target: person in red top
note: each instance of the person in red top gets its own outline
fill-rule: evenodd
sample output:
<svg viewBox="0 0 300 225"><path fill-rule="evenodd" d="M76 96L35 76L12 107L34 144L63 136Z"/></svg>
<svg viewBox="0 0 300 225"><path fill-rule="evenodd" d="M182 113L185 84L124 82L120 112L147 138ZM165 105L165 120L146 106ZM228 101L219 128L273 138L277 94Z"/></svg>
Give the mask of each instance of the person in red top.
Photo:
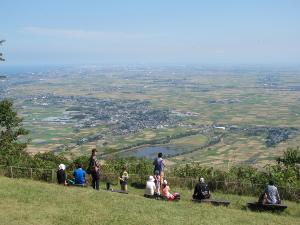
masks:
<svg viewBox="0 0 300 225"><path fill-rule="evenodd" d="M162 186L162 195L166 198L171 201L174 200L178 200L180 199L180 195L179 193L175 193L171 194L170 192L170 188L168 184L167 180L164 180Z"/></svg>

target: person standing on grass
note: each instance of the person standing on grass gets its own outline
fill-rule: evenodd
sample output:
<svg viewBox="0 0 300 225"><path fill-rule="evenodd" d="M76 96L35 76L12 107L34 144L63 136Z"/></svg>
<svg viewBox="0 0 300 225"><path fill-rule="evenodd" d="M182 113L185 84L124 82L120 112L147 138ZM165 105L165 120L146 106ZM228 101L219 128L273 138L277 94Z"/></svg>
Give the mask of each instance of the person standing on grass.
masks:
<svg viewBox="0 0 300 225"><path fill-rule="evenodd" d="M100 164L96 156L97 149L96 151L95 147L93 150L92 148L92 153L89 162L89 166L88 170L92 177L92 185L93 189L99 190L100 180Z"/></svg>
<svg viewBox="0 0 300 225"><path fill-rule="evenodd" d="M58 184L67 185L66 172L65 173L66 166L64 164L60 164L59 167L58 171L57 172L57 178Z"/></svg>
<svg viewBox="0 0 300 225"><path fill-rule="evenodd" d="M165 163L162 157L164 155L161 153L162 152L158 153L158 157L154 159L153 163L154 167L154 173L153 171L154 175L157 170L159 173L160 178L160 182L161 184L163 183L164 173Z"/></svg>
<svg viewBox="0 0 300 225"><path fill-rule="evenodd" d="M127 171L127 167L123 167L123 169L121 173L120 174L119 178L120 182L121 190L127 192L128 190L128 182L129 176Z"/></svg>
<svg viewBox="0 0 300 225"><path fill-rule="evenodd" d="M154 182L156 187L155 192L155 194L160 195L161 181L160 174L159 176L159 172L160 171L156 170L154 176L154 180L155 180Z"/></svg>

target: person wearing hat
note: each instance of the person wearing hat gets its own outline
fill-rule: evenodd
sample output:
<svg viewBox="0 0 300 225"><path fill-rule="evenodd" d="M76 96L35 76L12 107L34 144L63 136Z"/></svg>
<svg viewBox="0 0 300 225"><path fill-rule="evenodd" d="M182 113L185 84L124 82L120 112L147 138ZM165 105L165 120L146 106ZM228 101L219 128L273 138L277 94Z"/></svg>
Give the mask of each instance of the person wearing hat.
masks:
<svg viewBox="0 0 300 225"><path fill-rule="evenodd" d="M91 174L92 178L92 185L93 189L99 190L100 180L100 164L97 159L96 152L98 151L94 148L93 150L92 148L92 153L89 161L89 165L88 172Z"/></svg>
<svg viewBox="0 0 300 225"><path fill-rule="evenodd" d="M154 180L155 182L155 180L153 176L149 176L147 183L146 181L145 197L153 197L155 193L156 187Z"/></svg>
<svg viewBox="0 0 300 225"><path fill-rule="evenodd" d="M64 164L61 164L58 166L57 177L58 184L66 185L67 184L66 173L65 171L66 167Z"/></svg>
<svg viewBox="0 0 300 225"><path fill-rule="evenodd" d="M202 199L209 199L210 197L210 192L208 186L205 182L204 178L202 176L199 180L199 183L197 183L194 190L193 199L201 200Z"/></svg>
<svg viewBox="0 0 300 225"><path fill-rule="evenodd" d="M170 188L168 184L167 180L164 180L162 184L162 195L166 198L171 201L174 200L179 200L180 198L180 194L175 192L176 193L171 194L170 192Z"/></svg>

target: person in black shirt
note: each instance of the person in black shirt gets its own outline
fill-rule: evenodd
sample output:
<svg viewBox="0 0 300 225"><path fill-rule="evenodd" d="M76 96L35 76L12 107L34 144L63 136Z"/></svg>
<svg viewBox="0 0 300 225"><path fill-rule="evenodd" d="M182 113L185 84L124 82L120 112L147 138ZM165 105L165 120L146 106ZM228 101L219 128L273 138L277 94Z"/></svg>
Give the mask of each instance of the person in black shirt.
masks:
<svg viewBox="0 0 300 225"><path fill-rule="evenodd" d="M92 153L89 162L89 166L88 170L92 177L92 185L93 189L99 190L100 180L100 164L98 160L97 159L96 153L96 149L92 149Z"/></svg>
<svg viewBox="0 0 300 225"><path fill-rule="evenodd" d="M66 185L67 183L66 179L66 175L65 171L66 167L64 164L60 164L59 167L58 171L57 172L57 178L58 184L61 184Z"/></svg>
<svg viewBox="0 0 300 225"><path fill-rule="evenodd" d="M205 183L204 178L201 177L199 180L199 183L197 183L194 190L193 199L201 200L202 199L209 199L210 197L210 192L207 184Z"/></svg>

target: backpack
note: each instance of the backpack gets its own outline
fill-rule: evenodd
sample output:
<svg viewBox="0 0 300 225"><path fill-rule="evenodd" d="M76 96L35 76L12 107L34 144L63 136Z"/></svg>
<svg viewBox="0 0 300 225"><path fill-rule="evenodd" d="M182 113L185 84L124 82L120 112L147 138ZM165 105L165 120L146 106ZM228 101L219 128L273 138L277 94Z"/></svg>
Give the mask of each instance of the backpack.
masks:
<svg viewBox="0 0 300 225"><path fill-rule="evenodd" d="M209 198L210 197L208 185L206 185L201 188L201 193L205 198Z"/></svg>

